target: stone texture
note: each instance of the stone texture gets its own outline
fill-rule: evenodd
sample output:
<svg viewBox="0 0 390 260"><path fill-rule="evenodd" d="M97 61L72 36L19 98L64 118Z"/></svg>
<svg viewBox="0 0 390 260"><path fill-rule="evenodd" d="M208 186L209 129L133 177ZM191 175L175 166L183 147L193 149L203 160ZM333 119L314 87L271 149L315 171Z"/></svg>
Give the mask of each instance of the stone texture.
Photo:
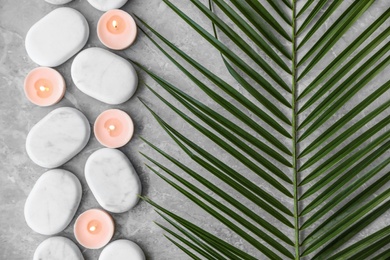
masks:
<svg viewBox="0 0 390 260"><path fill-rule="evenodd" d="M89 36L89 29L88 24L84 16L76 10L68 7L62 7L56 9L43 17L29 29L25 40L26 50L30 58L36 63L41 66L55 67L62 64L83 48L87 41Z"/></svg>
<svg viewBox="0 0 390 260"><path fill-rule="evenodd" d="M120 104L126 102L136 91L138 84L138 76L132 64L122 58L121 57L101 48L89 48L79 53L74 59L71 68L71 73L74 84L84 93L102 102L109 104Z"/></svg>
<svg viewBox="0 0 390 260"><path fill-rule="evenodd" d="M102 0L88 0L88 1L92 6L101 11L107 11L111 9L117 9L122 7L127 1L128 0L112 0L108 1Z"/></svg>
<svg viewBox="0 0 390 260"><path fill-rule="evenodd" d="M135 260L145 260L145 256L141 248L135 243L131 241L123 239L121 239L112 242L105 247L99 257L99 260L130 260L128 259Z"/></svg>
<svg viewBox="0 0 390 260"><path fill-rule="evenodd" d="M34 254L33 260L65 260L63 259L72 260L84 260L84 259L80 250L70 239L63 237L55 236L57 237L51 237L43 241L37 248Z"/></svg>
<svg viewBox="0 0 390 260"><path fill-rule="evenodd" d="M87 117L78 110L71 107L62 107L54 110L34 125L29 132L26 141L26 150L28 155L34 163L42 167L49 168L55 168L61 166L71 159L83 149L89 141L91 129Z"/></svg>
<svg viewBox="0 0 390 260"><path fill-rule="evenodd" d="M45 235L54 235L64 230L72 220L81 200L82 192L82 188L80 182L74 174L66 170L60 169L54 169L46 172L37 180L26 201L24 212L26 223L36 232Z"/></svg>
<svg viewBox="0 0 390 260"><path fill-rule="evenodd" d="M51 4L57 5L61 5L66 4L74 0L44 0L47 2Z"/></svg>
<svg viewBox="0 0 390 260"><path fill-rule="evenodd" d="M0 203L2 211L0 215L0 259L18 260L31 258L37 246L44 238L34 232L24 223L23 208L26 197L41 173L41 168L30 161L25 152L24 146L27 133L33 124L53 109L36 107L26 100L22 89L24 76L36 65L28 58L24 48L24 38L30 26L56 7L43 1L24 1L2 0L0 6L0 152L1 156L0 193ZM258 183L272 194L278 195L243 166L224 153L208 140L200 135L176 116L170 109L156 99L157 98L141 84L134 97L125 103L117 107L131 114L136 127L134 137L129 144L121 149L130 159L139 175L143 188L143 194L170 208L176 213L192 220L211 232L216 233L235 245L263 259L253 248L213 218L209 216L151 172L144 166L145 160L137 151L141 151L167 164L150 148L139 139L141 135L155 144L160 148L174 155L184 163L193 167L220 187L230 191L239 199L240 196L192 162L161 128L136 97L142 97L173 126L183 132L190 132L192 140L204 140L200 143L203 148L211 151L224 161L233 164L234 168ZM219 54L160 0L129 0L122 9L136 14L185 51L229 82L240 92L245 92L227 73ZM163 231L151 222L153 221L164 222L149 205L141 201L134 209L124 214L113 214L116 224L115 239L124 238L134 241L144 250L147 259L155 260L188 259L188 257L163 237ZM137 40L129 49L116 53L140 62L196 98L201 98L206 105L226 115L225 111L218 106L192 83L140 33ZM112 107L83 94L73 85L70 75L71 60L58 67L67 82L67 92L64 99L53 107L72 106L84 111L91 124L101 112ZM387 9L390 4L388 0L377 0L357 25L353 26L348 34L330 52L321 64L314 68L314 74L302 83L302 87L306 86L329 62L343 50L343 46L365 29L367 25ZM83 190L83 198L78 213L98 205L87 185L83 176L84 165L89 155L101 147L95 138L92 138L86 148L80 154L64 165L64 168L74 172L82 182ZM76 0L67 4L85 15L90 25L91 35L86 47L103 47L96 36L96 24L102 12L93 8L87 1ZM180 0L172 0L178 6L211 32L211 23L192 5ZM376 78L358 99L362 100L376 87L388 80L388 68ZM390 212L385 214L367 229L373 231L390 224ZM137 69L141 80L157 90L162 90L153 80ZM86 260L98 259L101 250L84 250L83 254ZM69 226L61 235L75 240L72 231ZM292 209L292 200L282 197L281 201ZM318 37L330 26L327 22L314 37ZM177 106L177 101L163 92L158 91ZM293 238L291 230L282 226L281 230ZM382 103L390 98L388 92L377 103ZM364 237L370 232L364 231L359 234L357 239ZM356 102L351 101L342 112L353 106ZM242 199L244 204L254 209L252 204ZM283 72L279 72L287 82L290 82ZM329 125L340 116L336 116L327 124ZM182 176L185 176L179 169L174 170ZM382 30L390 25L387 20ZM290 110L284 109L285 113L289 114ZM239 125L243 125L240 121L235 120ZM238 104L227 97L236 106ZM265 219L272 218L264 214ZM358 134L364 133L365 127ZM338 18L337 13L332 21ZM306 1L298 1L301 5ZM267 1L261 0L267 6ZM291 145L287 139L286 144Z"/></svg>
<svg viewBox="0 0 390 260"><path fill-rule="evenodd" d="M132 208L137 204L141 190L141 186L139 178L133 166L126 156L120 150L107 148L103 148L94 152L88 159L85 166L85 177L89 187L99 203L105 210L115 213L124 213Z"/></svg>

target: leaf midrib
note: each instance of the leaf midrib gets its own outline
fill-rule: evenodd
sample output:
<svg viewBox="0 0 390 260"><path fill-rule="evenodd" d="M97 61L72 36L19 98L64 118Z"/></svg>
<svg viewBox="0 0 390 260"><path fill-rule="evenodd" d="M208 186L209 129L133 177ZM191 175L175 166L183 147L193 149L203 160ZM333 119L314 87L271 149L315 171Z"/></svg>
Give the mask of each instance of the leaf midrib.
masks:
<svg viewBox="0 0 390 260"><path fill-rule="evenodd" d="M298 145L298 134L297 127L298 129L297 120L298 111L297 104L297 65L297 42L296 35L297 37L296 12L296 0L293 0L292 3L292 134L292 145L293 183L294 210L294 215L295 245L294 244L295 252L295 257L297 260L300 259L299 224L299 219L298 182L299 184L298 175Z"/></svg>

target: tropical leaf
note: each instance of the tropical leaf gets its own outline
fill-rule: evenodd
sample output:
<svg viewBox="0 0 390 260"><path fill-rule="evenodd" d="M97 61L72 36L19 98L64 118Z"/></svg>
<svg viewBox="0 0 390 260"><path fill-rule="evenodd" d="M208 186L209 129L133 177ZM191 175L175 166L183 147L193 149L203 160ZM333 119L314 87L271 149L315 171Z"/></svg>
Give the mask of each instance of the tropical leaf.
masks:
<svg viewBox="0 0 390 260"><path fill-rule="evenodd" d="M171 151L166 151L153 141L153 137L142 138L149 148L161 156L153 156L140 152L148 161L147 168L198 207L232 232L234 238L244 242L250 251L215 234L148 198L142 198L155 208L166 224L156 224L168 233L166 237L192 259L385 259L390 257L390 224L378 228L374 225L390 209L390 159L389 72L390 1L384 0L335 1L329 0L308 1L236 0L209 0L208 6L201 0L187 0L212 26L211 31L169 0L162 1L221 56L221 65L226 67L224 75L207 66L167 38L142 19L138 18L142 34L190 81L190 91L180 84L171 82L139 62L132 61L156 82L155 86L146 85L154 99L174 112L166 119L155 104L140 98L162 129L190 160L192 164L186 164ZM174 115L190 128L191 132L182 131L169 122ZM201 89L206 101L191 95ZM336 47L342 51L336 55L330 52Z"/></svg>

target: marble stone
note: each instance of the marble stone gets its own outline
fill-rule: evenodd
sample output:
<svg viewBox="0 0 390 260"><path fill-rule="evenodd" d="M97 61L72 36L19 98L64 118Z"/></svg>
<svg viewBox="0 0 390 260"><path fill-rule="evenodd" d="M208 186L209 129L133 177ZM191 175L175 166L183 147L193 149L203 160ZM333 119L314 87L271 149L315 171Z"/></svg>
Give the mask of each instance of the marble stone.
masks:
<svg viewBox="0 0 390 260"><path fill-rule="evenodd" d="M37 64L42 66L55 67L61 65L79 51L80 51L87 41L89 36L89 26L84 16L76 10L68 7L62 7L56 9L45 16L32 26L26 35L25 44L26 50L30 58Z"/></svg>
<svg viewBox="0 0 390 260"><path fill-rule="evenodd" d="M104 248L99 257L99 260L145 260L145 256L141 248L135 243L131 241L123 239L121 239L110 243Z"/></svg>
<svg viewBox="0 0 390 260"><path fill-rule="evenodd" d="M72 158L82 150L88 142L90 135L90 126L86 117L77 109L69 107L63 107L55 109L38 122L29 132L26 141L26 147L27 153L31 160L41 167L48 168L55 168L61 166Z"/></svg>
<svg viewBox="0 0 390 260"><path fill-rule="evenodd" d="M136 90L138 83L138 77L134 68L130 62L115 54L103 49L95 47L84 50L76 56L72 64L71 73L74 84L84 93L100 101L110 104L120 104L125 102L132 97Z"/></svg>
<svg viewBox="0 0 390 260"><path fill-rule="evenodd" d="M25 219L29 227L37 233L45 235L54 235L64 230L69 225L75 214L81 200L82 192L82 188L79 180L74 174L66 170L60 169L54 169L46 172L38 179L26 200L24 211Z"/></svg>
<svg viewBox="0 0 390 260"><path fill-rule="evenodd" d="M51 237L43 241L37 248L34 254L33 260L83 260L85 259L76 244L69 239L64 237L57 236L55 237Z"/></svg>
<svg viewBox="0 0 390 260"><path fill-rule="evenodd" d="M133 166L125 154L116 149L103 148L94 152L88 159L85 166L85 177L89 187L100 205L106 210L115 213L123 213L134 207L138 201L138 197L141 193L141 186L139 178Z"/></svg>
<svg viewBox="0 0 390 260"><path fill-rule="evenodd" d="M101 11L107 11L113 9L118 9L122 7L127 1L128 0L111 0L109 1L105 0L88 0L88 1L92 6Z"/></svg>
<svg viewBox="0 0 390 260"><path fill-rule="evenodd" d="M74 0L45 0L46 2L52 4L57 5L61 5L66 4Z"/></svg>

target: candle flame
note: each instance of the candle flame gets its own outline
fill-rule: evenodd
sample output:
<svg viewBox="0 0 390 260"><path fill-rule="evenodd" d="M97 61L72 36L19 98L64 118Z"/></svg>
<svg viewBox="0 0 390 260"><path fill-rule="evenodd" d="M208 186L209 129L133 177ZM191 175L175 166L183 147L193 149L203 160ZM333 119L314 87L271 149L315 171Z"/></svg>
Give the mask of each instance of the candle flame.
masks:
<svg viewBox="0 0 390 260"><path fill-rule="evenodd" d="M40 91L44 92L42 91L49 91L49 88L44 86L41 86L39 87Z"/></svg>
<svg viewBox="0 0 390 260"><path fill-rule="evenodd" d="M118 24L116 20L113 20L112 24L115 29L117 29L118 28Z"/></svg>
<svg viewBox="0 0 390 260"><path fill-rule="evenodd" d="M92 226L88 229L92 232L96 230L96 227L94 226Z"/></svg>
<svg viewBox="0 0 390 260"><path fill-rule="evenodd" d="M110 131L115 130L115 126L114 125L111 125L109 126L109 130L112 130Z"/></svg>

